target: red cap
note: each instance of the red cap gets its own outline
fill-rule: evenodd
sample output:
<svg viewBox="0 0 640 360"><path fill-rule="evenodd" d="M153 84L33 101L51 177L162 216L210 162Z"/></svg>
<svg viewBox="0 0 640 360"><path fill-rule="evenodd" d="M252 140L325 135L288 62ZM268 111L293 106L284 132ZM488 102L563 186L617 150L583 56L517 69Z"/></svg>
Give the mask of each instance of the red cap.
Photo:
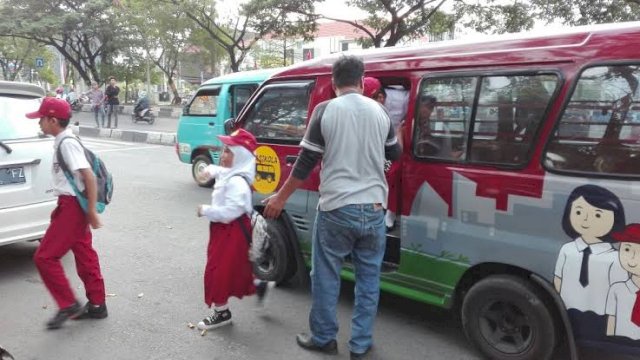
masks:
<svg viewBox="0 0 640 360"><path fill-rule="evenodd" d="M381 85L380 81L376 78L372 77L365 77L363 81L363 95L367 97L371 98L381 89Z"/></svg>
<svg viewBox="0 0 640 360"><path fill-rule="evenodd" d="M71 109L69 103L65 100L52 97L44 97L38 111L27 113L26 117L30 119L42 118L43 117L48 116L63 120L67 120L71 118Z"/></svg>
<svg viewBox="0 0 640 360"><path fill-rule="evenodd" d="M612 238L619 242L626 242L640 244L640 224L634 223L626 226L626 227L623 231L612 233Z"/></svg>
<svg viewBox="0 0 640 360"><path fill-rule="evenodd" d="M223 144L231 146L241 146L253 153L257 147L257 142L253 134L241 128L235 131L228 136L220 135L218 137Z"/></svg>

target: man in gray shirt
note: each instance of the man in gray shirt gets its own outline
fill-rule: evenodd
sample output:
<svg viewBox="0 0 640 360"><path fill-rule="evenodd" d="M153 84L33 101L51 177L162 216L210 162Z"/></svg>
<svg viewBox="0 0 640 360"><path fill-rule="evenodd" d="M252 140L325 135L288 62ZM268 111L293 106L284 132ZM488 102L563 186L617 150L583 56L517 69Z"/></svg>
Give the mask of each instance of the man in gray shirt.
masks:
<svg viewBox="0 0 640 360"><path fill-rule="evenodd" d="M305 135L301 143L301 151L291 174L278 192L265 200L264 217L275 218L279 216L288 198L304 181L322 157L319 192L320 196L312 243L312 269L311 273L313 302L309 317L311 334L297 334L297 344L306 349L332 354L337 354L336 336L338 329L336 306L340 289L340 272L344 258L350 254L355 270L356 297L352 321L352 332L349 344L352 359L365 357L372 345L373 325L378 304L381 263L384 255L386 239L384 218L388 189L384 173L384 159L394 160L400 157L400 148L388 115L385 109L372 99L362 96L364 65L356 56L340 57L332 66L332 79L337 98L318 104L313 112Z"/></svg>

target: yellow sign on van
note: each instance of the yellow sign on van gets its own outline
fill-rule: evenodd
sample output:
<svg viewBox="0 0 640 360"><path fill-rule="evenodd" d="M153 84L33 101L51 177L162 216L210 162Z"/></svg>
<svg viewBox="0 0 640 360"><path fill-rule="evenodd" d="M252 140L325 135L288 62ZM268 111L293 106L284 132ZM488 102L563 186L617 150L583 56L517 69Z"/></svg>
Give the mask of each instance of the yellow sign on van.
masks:
<svg viewBox="0 0 640 360"><path fill-rule="evenodd" d="M253 185L256 191L262 194L269 194L274 192L279 184L281 173L279 159L275 151L271 148L267 146L260 146L255 150L256 158L256 173Z"/></svg>

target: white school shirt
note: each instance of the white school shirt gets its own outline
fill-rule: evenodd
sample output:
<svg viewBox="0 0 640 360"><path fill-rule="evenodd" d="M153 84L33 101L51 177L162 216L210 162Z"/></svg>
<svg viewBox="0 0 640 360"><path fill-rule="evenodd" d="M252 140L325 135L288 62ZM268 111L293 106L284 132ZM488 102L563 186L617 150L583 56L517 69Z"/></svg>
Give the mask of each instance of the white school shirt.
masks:
<svg viewBox="0 0 640 360"><path fill-rule="evenodd" d="M592 252L589 258L589 284L584 288L579 281L583 255L583 251L587 248L588 244L580 237L575 240L563 245L558 256L554 275L562 279L560 294L565 304L567 309L574 309L585 312L590 311L603 316L605 313L608 290L613 283L626 281L629 277L628 273L620 265L617 252L610 243L602 242L590 246Z"/></svg>
<svg viewBox="0 0 640 360"><path fill-rule="evenodd" d="M636 293L640 290L631 279L624 282L619 282L612 285L609 291L606 308L607 315L615 316L615 330L614 335L619 336L624 336L636 340L640 340L640 327L635 324L631 321L632 312L636 301Z"/></svg>
<svg viewBox="0 0 640 360"><path fill-rule="evenodd" d="M61 152L68 167L72 172L76 185L80 191L84 191L84 183L80 174L79 169L83 169L90 168L90 164L87 160L83 149L79 142L73 139L69 139L64 141L61 148ZM54 142L54 148L52 172L53 176L53 191L56 196L67 195L76 196L63 171L59 164L57 152L60 142L64 137L71 137L76 138L70 128L56 135Z"/></svg>
<svg viewBox="0 0 640 360"><path fill-rule="evenodd" d="M230 169L214 165L208 165L204 171L212 178L216 178L215 184L211 196L211 205L203 205L203 215L207 217L209 221L228 224L244 214L250 214L252 211L251 190L248 184L244 178L240 176L233 176L226 179L224 175Z"/></svg>

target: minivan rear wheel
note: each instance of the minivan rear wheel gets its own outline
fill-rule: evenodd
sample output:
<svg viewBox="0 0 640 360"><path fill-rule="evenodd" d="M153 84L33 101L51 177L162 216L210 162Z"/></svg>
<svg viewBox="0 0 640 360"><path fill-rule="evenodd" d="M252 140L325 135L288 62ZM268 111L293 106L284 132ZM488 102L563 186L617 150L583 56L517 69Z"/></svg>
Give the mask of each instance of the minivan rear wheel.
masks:
<svg viewBox="0 0 640 360"><path fill-rule="evenodd" d="M543 300L544 296L539 289L526 280L518 277L505 275L495 275L480 281L472 287L463 299L462 310L462 321L464 330L469 340L484 354L490 359L503 360L543 360L550 359L556 346L557 336L551 311Z"/></svg>
<svg viewBox="0 0 640 360"><path fill-rule="evenodd" d="M268 224L267 230L269 238L269 245L259 263L253 263L254 273L259 279L270 281L274 281L279 284L288 280L290 273L290 268L295 265L290 262L291 257L287 239L287 232L283 224L276 220L267 220Z"/></svg>
<svg viewBox="0 0 640 360"><path fill-rule="evenodd" d="M210 157L206 155L198 155L193 159L192 166L192 174L194 181L199 185L197 186L208 188L212 187L215 181L214 179L208 180L203 180L201 175L205 168L213 162Z"/></svg>

